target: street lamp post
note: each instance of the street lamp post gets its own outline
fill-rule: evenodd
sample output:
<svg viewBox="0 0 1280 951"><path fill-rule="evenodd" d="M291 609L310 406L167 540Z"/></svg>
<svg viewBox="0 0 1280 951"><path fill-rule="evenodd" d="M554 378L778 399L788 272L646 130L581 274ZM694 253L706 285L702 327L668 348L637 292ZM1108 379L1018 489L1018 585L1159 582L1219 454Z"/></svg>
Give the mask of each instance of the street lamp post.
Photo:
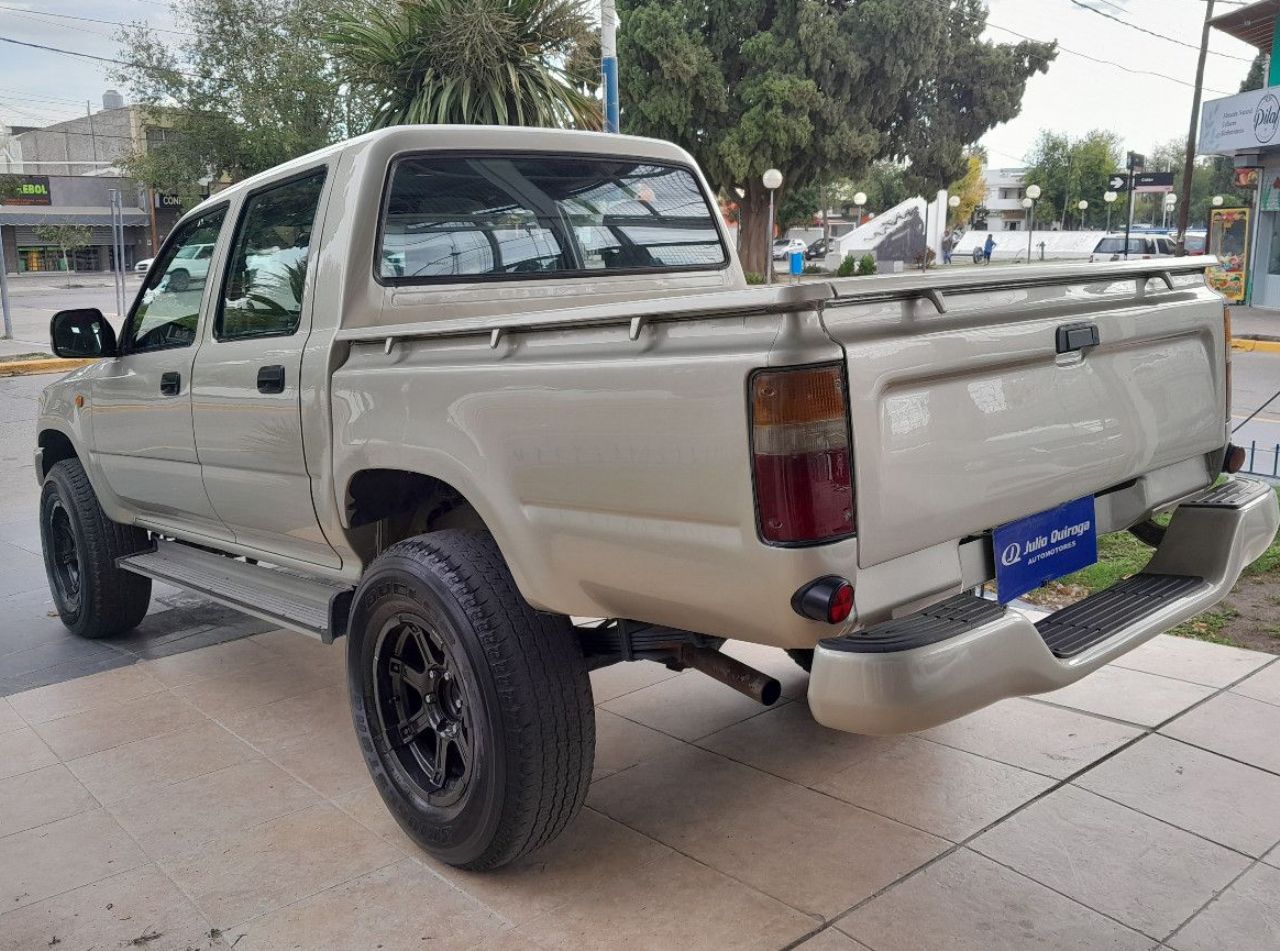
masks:
<svg viewBox="0 0 1280 951"><path fill-rule="evenodd" d="M1211 203L1213 207L1221 207L1224 203L1224 199L1222 195L1216 195L1212 197Z"/></svg>
<svg viewBox="0 0 1280 951"><path fill-rule="evenodd" d="M774 279L772 257L773 236L775 225L775 190L782 184L783 178L781 172L775 168L770 168L763 173L762 182L769 192L769 211L766 246L766 283L772 284Z"/></svg>
<svg viewBox="0 0 1280 951"><path fill-rule="evenodd" d="M603 128L606 133L619 133L619 110L618 67L616 51L616 33L618 19L614 0L601 0L600 18L601 22L601 76L603 91Z"/></svg>
<svg viewBox="0 0 1280 951"><path fill-rule="evenodd" d="M1109 190L1103 194L1103 199L1107 206L1106 231L1110 232L1110 225L1112 205L1118 197L1117 192Z"/></svg>
<svg viewBox="0 0 1280 951"><path fill-rule="evenodd" d="M867 196L865 192L860 191L854 194L854 203L858 209L858 226L862 225L863 213L863 208L867 200Z"/></svg>
<svg viewBox="0 0 1280 951"><path fill-rule="evenodd" d="M1032 260L1032 236L1034 227L1036 204L1042 193L1039 185L1031 184L1025 190L1026 197L1023 201L1024 207L1028 208L1029 213L1028 220L1028 265Z"/></svg>
<svg viewBox="0 0 1280 951"><path fill-rule="evenodd" d="M1085 213L1089 206L1089 201L1082 199L1077 203L1077 207L1080 213L1080 229L1085 230Z"/></svg>
<svg viewBox="0 0 1280 951"><path fill-rule="evenodd" d="M944 222L944 232L948 232L943 236L943 254L944 264L951 264L951 249L950 244L951 240L950 230L951 226L949 220ZM953 212L960 206L961 202L960 196L954 194L949 196L947 202L949 209Z"/></svg>
<svg viewBox="0 0 1280 951"><path fill-rule="evenodd" d="M1162 227L1167 227L1168 214L1172 211L1178 200L1178 196L1171 192L1166 194L1163 204L1162 213Z"/></svg>

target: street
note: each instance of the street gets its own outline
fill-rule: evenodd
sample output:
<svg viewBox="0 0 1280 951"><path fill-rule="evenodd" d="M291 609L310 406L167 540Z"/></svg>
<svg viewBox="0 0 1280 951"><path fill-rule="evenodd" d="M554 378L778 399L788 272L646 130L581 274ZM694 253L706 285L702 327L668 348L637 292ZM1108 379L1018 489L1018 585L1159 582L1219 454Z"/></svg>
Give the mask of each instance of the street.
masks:
<svg viewBox="0 0 1280 951"><path fill-rule="evenodd" d="M62 309L96 307L104 313L118 330L122 318L116 315L114 282L110 273L102 272L72 273L39 272L8 276L13 340L0 340L0 357L36 352L49 352L49 321L53 314ZM142 275L130 274L126 278L127 301L130 305L142 281Z"/></svg>

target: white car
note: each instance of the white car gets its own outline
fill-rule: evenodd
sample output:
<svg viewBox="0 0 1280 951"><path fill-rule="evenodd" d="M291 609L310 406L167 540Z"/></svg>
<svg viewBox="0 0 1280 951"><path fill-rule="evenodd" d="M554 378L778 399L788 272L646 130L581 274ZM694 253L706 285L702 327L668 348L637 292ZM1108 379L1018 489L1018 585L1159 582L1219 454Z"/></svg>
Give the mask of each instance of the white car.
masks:
<svg viewBox="0 0 1280 951"><path fill-rule="evenodd" d="M797 251L802 253L807 250L808 246L802 239L796 238L779 238L773 243L772 256L774 260L788 260L790 254Z"/></svg>
<svg viewBox="0 0 1280 951"><path fill-rule="evenodd" d="M133 269L136 274L144 274L148 271L154 260L154 258L146 258L136 262Z"/></svg>
<svg viewBox="0 0 1280 951"><path fill-rule="evenodd" d="M204 283L208 275L209 264L214 248L214 244L189 244L178 250L165 277L165 284L167 289L178 292L184 291L194 282Z"/></svg>
<svg viewBox="0 0 1280 951"><path fill-rule="evenodd" d="M1167 234L1151 234L1131 233L1128 239L1128 257L1133 260L1157 257L1176 255L1176 242ZM1090 257L1090 261L1115 261L1124 259L1125 243L1124 232L1112 233L1100 239Z"/></svg>

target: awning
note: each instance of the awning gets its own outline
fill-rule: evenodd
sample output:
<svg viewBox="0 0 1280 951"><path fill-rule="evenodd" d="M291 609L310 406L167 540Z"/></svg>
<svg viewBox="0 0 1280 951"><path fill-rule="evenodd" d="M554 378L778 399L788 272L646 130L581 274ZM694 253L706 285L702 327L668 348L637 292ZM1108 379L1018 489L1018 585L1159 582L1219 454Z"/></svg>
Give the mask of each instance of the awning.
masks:
<svg viewBox="0 0 1280 951"><path fill-rule="evenodd" d="M1267 54L1271 53L1276 19L1280 14L1280 0L1263 0L1255 3L1235 9L1216 17L1209 22L1211 26L1257 48L1261 52Z"/></svg>
<svg viewBox="0 0 1280 951"><path fill-rule="evenodd" d="M61 225L110 226L112 222L110 209L99 206L82 207L70 206L62 207L0 206L0 224L34 226ZM124 225L129 226L145 226L150 224L150 217L142 208L124 208Z"/></svg>

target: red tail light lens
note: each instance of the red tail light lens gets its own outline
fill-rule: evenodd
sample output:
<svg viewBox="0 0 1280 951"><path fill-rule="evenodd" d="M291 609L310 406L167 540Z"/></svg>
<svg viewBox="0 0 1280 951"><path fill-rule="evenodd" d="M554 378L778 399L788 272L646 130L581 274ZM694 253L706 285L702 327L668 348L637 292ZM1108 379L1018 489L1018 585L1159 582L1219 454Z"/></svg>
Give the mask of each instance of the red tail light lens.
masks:
<svg viewBox="0 0 1280 951"><path fill-rule="evenodd" d="M812 543L847 536L855 530L854 501L848 433L848 409L841 365L756 372L750 385L754 472L759 531L765 541L780 544Z"/></svg>

